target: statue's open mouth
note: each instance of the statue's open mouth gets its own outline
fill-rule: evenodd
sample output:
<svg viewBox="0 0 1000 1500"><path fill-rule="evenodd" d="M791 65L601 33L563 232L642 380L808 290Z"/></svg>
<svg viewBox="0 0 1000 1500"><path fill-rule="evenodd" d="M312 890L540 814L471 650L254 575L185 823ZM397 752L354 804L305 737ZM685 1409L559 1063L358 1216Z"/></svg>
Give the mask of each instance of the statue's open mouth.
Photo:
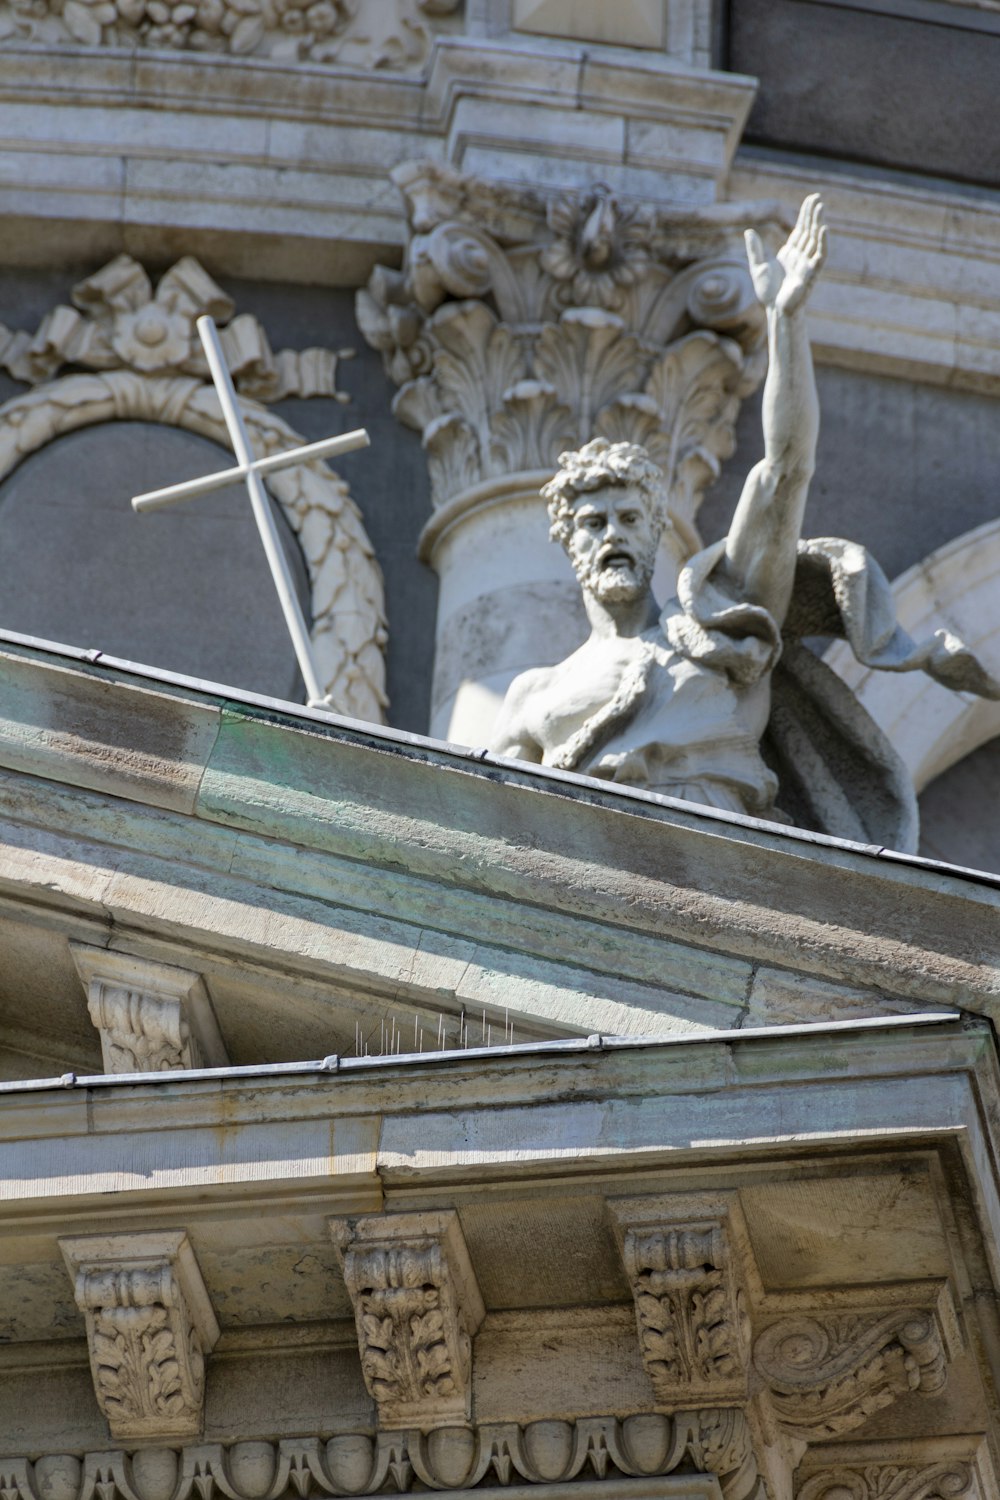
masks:
<svg viewBox="0 0 1000 1500"><path fill-rule="evenodd" d="M600 561L600 567L626 566L635 567L635 559L632 554L624 550L617 550L606 553Z"/></svg>

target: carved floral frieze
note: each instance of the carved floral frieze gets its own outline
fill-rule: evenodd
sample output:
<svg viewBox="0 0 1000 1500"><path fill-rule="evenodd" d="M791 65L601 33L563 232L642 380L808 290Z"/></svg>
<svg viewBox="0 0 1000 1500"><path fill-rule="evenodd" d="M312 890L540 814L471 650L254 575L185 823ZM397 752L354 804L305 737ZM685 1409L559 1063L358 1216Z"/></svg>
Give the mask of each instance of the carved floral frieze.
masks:
<svg viewBox="0 0 1000 1500"><path fill-rule="evenodd" d="M421 433L429 464L434 504L439 507L483 482L516 472L554 469L559 452L598 436L643 444L668 475L672 516L688 546L696 545L695 517L704 492L732 450L740 401L763 377L766 355L763 316L750 282L740 231L750 223L764 230L777 220L774 205L724 205L673 212L622 204L603 186L554 198L461 176L442 165L419 162L392 173L406 203L410 236L400 272L379 266L357 298L358 323L367 341L382 352L388 373L399 387L393 409L402 422Z"/></svg>
<svg viewBox="0 0 1000 1500"><path fill-rule="evenodd" d="M87 47L127 47L309 62L419 74L427 64L435 32L460 9L461 0L0 0L0 38L44 45L73 43Z"/></svg>
<svg viewBox="0 0 1000 1500"><path fill-rule="evenodd" d="M377 1408L382 1427L416 1425L429 1428L468 1418L471 1409L472 1341L485 1312L455 1213L383 1216L334 1225L334 1234L342 1255L345 1282L354 1306L362 1373Z"/></svg>
<svg viewBox="0 0 1000 1500"><path fill-rule="evenodd" d="M189 1437L201 1432L205 1387L205 1359L219 1337L219 1329L186 1234L177 1232L76 1238L59 1242L74 1282L74 1295L85 1320L95 1395L113 1436L120 1440Z"/></svg>

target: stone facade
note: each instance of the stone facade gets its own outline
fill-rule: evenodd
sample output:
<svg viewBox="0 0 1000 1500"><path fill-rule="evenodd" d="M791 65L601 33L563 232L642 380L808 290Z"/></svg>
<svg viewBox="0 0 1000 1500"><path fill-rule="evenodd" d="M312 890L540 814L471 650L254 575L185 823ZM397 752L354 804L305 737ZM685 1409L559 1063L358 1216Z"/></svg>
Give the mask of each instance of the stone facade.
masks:
<svg viewBox="0 0 1000 1500"><path fill-rule="evenodd" d="M650 444L672 479L674 542L659 558L661 592L692 548L723 533L756 443L763 331L739 243L750 223L775 245L805 193L821 189L831 225L830 261L809 316L823 415L810 530L855 533L889 561L900 620L917 636L946 625L1000 669L995 480L1000 382L1000 229L987 125L966 129L995 32L989 6L806 7L854 64L835 98L810 54L824 140L808 135L790 86L798 41L782 0L735 0L724 23L703 0L241 0L0 3L0 581L10 614L0 619L0 1480L5 1500L273 1500L498 1489L531 1500L995 1500L1000 1484L998 1405L997 878L487 755L488 719L510 676L572 650L583 630L537 494L562 449L597 433ZM267 453L365 423L370 452L293 472L273 493L338 717L295 705L295 671L236 503L175 520L131 551L128 494L226 464L223 426L191 329L203 312L216 318L253 440ZM858 666L829 657L897 747L926 803L952 777L930 835L936 857L973 824L985 864L1000 858L962 765L996 746L998 707ZM976 52L932 142L906 88L871 153L859 139L866 51L906 34L922 101L942 86L924 67L931 35Z"/></svg>

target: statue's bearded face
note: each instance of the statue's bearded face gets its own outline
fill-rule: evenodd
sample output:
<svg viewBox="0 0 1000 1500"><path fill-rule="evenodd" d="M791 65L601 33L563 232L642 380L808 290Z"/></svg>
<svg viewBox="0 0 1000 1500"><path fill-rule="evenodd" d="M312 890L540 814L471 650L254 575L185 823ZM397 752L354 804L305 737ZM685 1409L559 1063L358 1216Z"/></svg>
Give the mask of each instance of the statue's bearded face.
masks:
<svg viewBox="0 0 1000 1500"><path fill-rule="evenodd" d="M618 486L611 484L580 496L574 508L572 531L567 543L567 551L580 585L603 603L630 602L644 596L652 579L656 561L658 533L645 498L636 485Z"/></svg>

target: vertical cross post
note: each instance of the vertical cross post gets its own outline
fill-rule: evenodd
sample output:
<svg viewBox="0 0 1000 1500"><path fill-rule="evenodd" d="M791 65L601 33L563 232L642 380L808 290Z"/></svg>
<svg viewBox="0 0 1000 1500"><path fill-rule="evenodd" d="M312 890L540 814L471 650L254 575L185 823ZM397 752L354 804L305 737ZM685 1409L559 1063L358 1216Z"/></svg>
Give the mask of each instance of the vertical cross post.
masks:
<svg viewBox="0 0 1000 1500"><path fill-rule="evenodd" d="M368 433L363 429L254 461L238 400L212 317L202 316L196 323L239 467L135 497L131 506L139 513L225 487L241 478L247 486L254 517L305 685L309 707L326 706L314 659L308 628L302 612L263 481L263 474L299 463L368 445Z"/></svg>

